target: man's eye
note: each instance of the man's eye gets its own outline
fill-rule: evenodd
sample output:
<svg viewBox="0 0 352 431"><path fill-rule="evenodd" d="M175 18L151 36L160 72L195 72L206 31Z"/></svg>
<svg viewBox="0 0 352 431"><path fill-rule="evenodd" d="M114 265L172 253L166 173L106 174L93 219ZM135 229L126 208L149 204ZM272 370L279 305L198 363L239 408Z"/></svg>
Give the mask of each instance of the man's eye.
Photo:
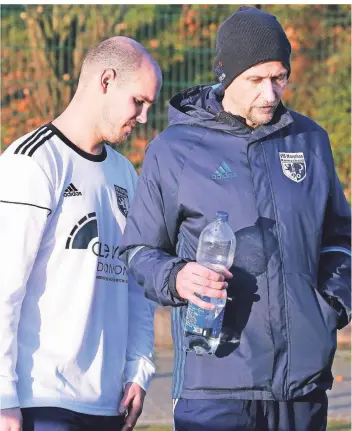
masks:
<svg viewBox="0 0 352 431"><path fill-rule="evenodd" d="M135 98L134 97L134 101L137 105L141 105L145 102L143 100L139 100Z"/></svg>

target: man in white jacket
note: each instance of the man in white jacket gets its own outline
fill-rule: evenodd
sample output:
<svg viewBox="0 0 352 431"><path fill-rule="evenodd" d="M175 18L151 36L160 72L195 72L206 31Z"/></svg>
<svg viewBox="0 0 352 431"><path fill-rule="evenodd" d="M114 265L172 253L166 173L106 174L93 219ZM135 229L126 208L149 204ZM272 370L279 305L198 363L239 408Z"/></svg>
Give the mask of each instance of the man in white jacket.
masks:
<svg viewBox="0 0 352 431"><path fill-rule="evenodd" d="M123 142L138 123L146 123L148 110L159 94L162 79L160 68L148 52L136 40L120 37L113 37L92 48L84 58L77 90L70 104L57 119L14 141L0 158L0 236L2 244L0 256L0 431L32 430L36 431L131 430L141 412L146 389L155 371L153 360L153 325L154 307L144 296L142 288L126 273L126 266L116 257L137 180L136 172L129 161L105 143L119 144Z"/></svg>

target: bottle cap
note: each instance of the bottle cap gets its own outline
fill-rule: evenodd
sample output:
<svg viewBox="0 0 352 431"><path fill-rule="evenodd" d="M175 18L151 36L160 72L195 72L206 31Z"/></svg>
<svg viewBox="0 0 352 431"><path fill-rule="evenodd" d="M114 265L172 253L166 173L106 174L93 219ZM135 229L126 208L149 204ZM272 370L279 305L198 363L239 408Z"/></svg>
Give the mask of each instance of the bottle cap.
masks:
<svg viewBox="0 0 352 431"><path fill-rule="evenodd" d="M216 219L219 219L223 221L223 222L227 222L229 217L228 213L223 211L217 211L216 214Z"/></svg>

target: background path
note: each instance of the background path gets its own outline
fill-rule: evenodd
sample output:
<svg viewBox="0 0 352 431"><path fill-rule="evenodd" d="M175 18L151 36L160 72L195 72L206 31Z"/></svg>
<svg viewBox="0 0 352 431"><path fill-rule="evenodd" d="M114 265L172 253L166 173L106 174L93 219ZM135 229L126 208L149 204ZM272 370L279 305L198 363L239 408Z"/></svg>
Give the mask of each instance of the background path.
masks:
<svg viewBox="0 0 352 431"><path fill-rule="evenodd" d="M169 350L162 350L157 352L156 362L157 368L157 372L155 377L151 383L148 393L146 397L144 410L138 422L138 425L151 425L172 424L172 411L171 388L173 361L173 353ZM337 350L333 367L333 372L335 379L332 391L328 391L329 403L329 419L342 419L347 421L351 421L351 354L349 350Z"/></svg>

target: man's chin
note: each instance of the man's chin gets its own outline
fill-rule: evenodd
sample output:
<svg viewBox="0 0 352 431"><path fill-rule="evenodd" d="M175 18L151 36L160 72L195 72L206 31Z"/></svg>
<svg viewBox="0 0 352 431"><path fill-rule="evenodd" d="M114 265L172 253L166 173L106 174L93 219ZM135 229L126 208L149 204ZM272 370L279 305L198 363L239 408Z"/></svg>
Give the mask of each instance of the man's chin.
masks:
<svg viewBox="0 0 352 431"><path fill-rule="evenodd" d="M260 116L260 122L261 124L265 124L269 123L272 119L274 115L274 113L269 113L271 114L264 114Z"/></svg>
<svg viewBox="0 0 352 431"><path fill-rule="evenodd" d="M252 123L258 125L256 126L264 125L270 122L272 119L274 115L274 112L270 113L264 114L265 113L261 114L255 116L250 119Z"/></svg>
<svg viewBox="0 0 352 431"><path fill-rule="evenodd" d="M129 134L124 134L126 135L121 136L113 141L107 141L109 145L115 146L123 144L126 142L129 136Z"/></svg>

